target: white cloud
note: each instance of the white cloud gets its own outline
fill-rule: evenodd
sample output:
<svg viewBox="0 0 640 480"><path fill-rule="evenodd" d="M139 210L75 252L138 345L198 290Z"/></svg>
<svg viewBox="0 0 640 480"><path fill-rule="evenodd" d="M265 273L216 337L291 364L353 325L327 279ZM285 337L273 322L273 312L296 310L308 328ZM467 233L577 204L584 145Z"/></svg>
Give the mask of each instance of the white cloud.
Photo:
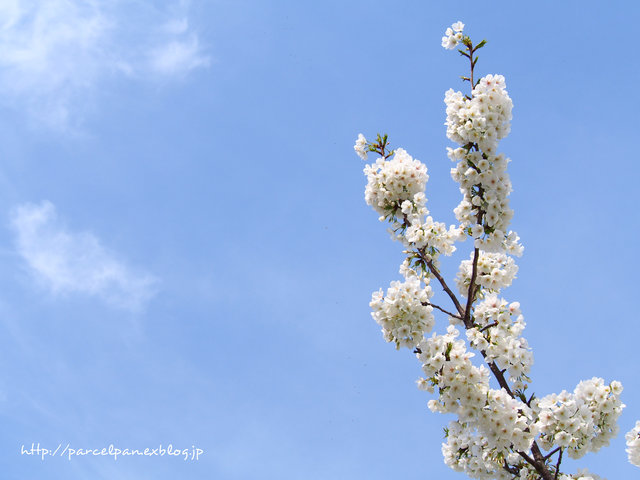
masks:
<svg viewBox="0 0 640 480"><path fill-rule="evenodd" d="M199 67L208 66L209 62L208 57L201 56L198 41L195 36L183 41L172 41L155 50L150 57L150 64L153 70L162 74L171 75L185 73Z"/></svg>
<svg viewBox="0 0 640 480"><path fill-rule="evenodd" d="M54 294L60 295L78 293L97 297L114 306L131 310L138 310L155 294L157 281L153 276L133 271L106 249L96 237L90 233L69 231L58 219L55 207L52 203L46 201L39 205L23 204L12 210L11 225L14 231L17 251L24 260L37 280Z"/></svg>
<svg viewBox="0 0 640 480"><path fill-rule="evenodd" d="M0 96L4 103L27 111L44 123L63 128L77 122L82 115L82 106L92 98L92 93L109 78L126 77L143 80L176 76L181 77L196 68L209 66L209 58L203 51L197 33L188 25L188 3L173 0L165 9L155 8L153 3L91 0L0 0Z"/></svg>

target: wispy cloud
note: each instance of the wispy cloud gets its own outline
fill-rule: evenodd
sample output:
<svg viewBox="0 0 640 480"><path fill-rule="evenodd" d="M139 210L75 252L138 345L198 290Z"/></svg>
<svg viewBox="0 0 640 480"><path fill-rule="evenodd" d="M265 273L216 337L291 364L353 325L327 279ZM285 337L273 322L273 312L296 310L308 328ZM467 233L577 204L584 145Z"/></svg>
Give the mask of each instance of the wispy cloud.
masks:
<svg viewBox="0 0 640 480"><path fill-rule="evenodd" d="M86 232L73 232L67 229L58 218L54 205L46 201L40 204L23 204L13 210L11 216L11 226L15 234L15 242L18 253L25 261L37 280L54 294L60 295L78 293L98 297L113 306L133 310L141 308L156 292L157 281L152 275L135 272L105 248L96 236Z"/></svg>
<svg viewBox="0 0 640 480"><path fill-rule="evenodd" d="M183 1L169 2L163 10L151 3L116 0L105 2L97 0L1 0L0 6L0 96L4 104L26 110L40 121L63 128L77 122L83 113L81 107L107 79L121 77L143 80L172 77L182 77L194 69L208 66L210 59L204 52L197 34L190 26L188 20L188 4Z"/></svg>
<svg viewBox="0 0 640 480"><path fill-rule="evenodd" d="M150 65L155 72L167 75L178 75L187 73L192 70L199 67L208 66L210 58L200 55L200 48L197 37L191 35L189 38L179 41L171 41L153 51L150 57Z"/></svg>

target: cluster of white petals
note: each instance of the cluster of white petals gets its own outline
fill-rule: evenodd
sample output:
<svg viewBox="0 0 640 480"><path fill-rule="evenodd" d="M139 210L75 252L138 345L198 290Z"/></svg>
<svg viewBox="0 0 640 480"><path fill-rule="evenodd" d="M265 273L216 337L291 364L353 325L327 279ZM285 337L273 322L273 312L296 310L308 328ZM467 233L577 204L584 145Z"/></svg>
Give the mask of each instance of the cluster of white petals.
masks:
<svg viewBox="0 0 640 480"><path fill-rule="evenodd" d="M367 145L367 141L363 134L360 133L357 138L356 142L354 146L354 150L359 157L363 160L367 161L367 152L368 154Z"/></svg>
<svg viewBox="0 0 640 480"><path fill-rule="evenodd" d="M428 249L430 258L435 259L438 254L451 255L455 250L454 243L465 239L464 231L458 226L448 226L443 223L434 221L426 207L426 197L424 191L428 180L427 167L420 161L411 157L404 149L398 148L391 159L379 158L375 163L365 166L364 171L368 180L365 192L365 201L380 215L379 219L389 221L393 238L400 241L408 248ZM358 151L360 136L354 148Z"/></svg>
<svg viewBox="0 0 640 480"><path fill-rule="evenodd" d="M397 348L402 347L414 348L421 340L424 334L432 330L434 324L433 307L427 304L433 293L429 284L422 288L420 279L416 276L410 276L403 282L392 282L385 295L382 290L373 293L370 305L372 309L372 317L382 328L383 336L387 342L395 342Z"/></svg>
<svg viewBox="0 0 640 480"><path fill-rule="evenodd" d="M628 455L629 462L636 466L640 467L640 421L637 421L634 428L625 435L626 444L627 448L626 451Z"/></svg>
<svg viewBox="0 0 640 480"><path fill-rule="evenodd" d="M443 223L434 221L430 215L424 219L418 218L409 221L410 225L403 234L400 234L398 238L409 248L417 248L430 247L432 251L436 251L445 255L451 255L455 250L454 242L465 239L464 233L460 228L453 226L448 227Z"/></svg>
<svg viewBox="0 0 640 480"><path fill-rule="evenodd" d="M520 238L516 233L511 231L507 235L503 235L502 231L496 230L481 239L476 239L476 246L486 252L505 252L511 255L521 256L524 248L520 243Z"/></svg>
<svg viewBox="0 0 640 480"><path fill-rule="evenodd" d="M442 46L447 49L453 49L462 41L463 37L462 32L464 28L464 24L459 21L455 23L450 27L446 29L445 34L442 38Z"/></svg>
<svg viewBox="0 0 640 480"><path fill-rule="evenodd" d="M501 457L508 455L511 449L528 450L533 442L536 432L533 422L533 412L528 406L513 398L503 389L497 390L489 387L489 371L483 366L477 367L472 364L473 353L467 352L465 342L458 339L459 333L455 327L450 325L445 335L434 335L418 344L417 357L422 362L425 378L418 380L418 387L428 391L438 390L438 399L429 400L429 408L434 412L458 414L458 425L465 425L468 430L475 430L474 442L480 444L484 456L490 460L490 465L485 464L482 457L468 465L469 452L465 450L465 465L455 463L456 469L463 468L468 474L467 467L482 472L494 471L492 462ZM462 448L453 439L457 437L450 432L448 445L442 448L449 450L450 455L445 454L445 458L460 460ZM460 443L469 442L468 438Z"/></svg>
<svg viewBox="0 0 640 480"><path fill-rule="evenodd" d="M560 474L558 478L560 480L607 480L599 475L594 474L590 472L586 469L579 469L577 473L572 475Z"/></svg>
<svg viewBox="0 0 640 480"><path fill-rule="evenodd" d="M492 155L496 152L498 141L507 136L510 130L510 124L512 117L512 101L506 90L505 78L501 75L487 75L480 80L473 90L471 99L452 89L445 92L447 135L449 139L461 145L476 143L485 154Z"/></svg>
<svg viewBox="0 0 640 480"><path fill-rule="evenodd" d="M566 448L568 455L573 458L579 458L588 452L594 452L607 445L618 432L617 420L624 407L620 400L622 389L620 382L614 381L609 385L605 385L603 379L594 377L590 380L581 381L572 394L564 391L559 394L551 394L537 401L536 406L539 419L537 424L541 434L539 441L543 448L550 449L555 445Z"/></svg>
<svg viewBox="0 0 640 480"><path fill-rule="evenodd" d="M508 229L514 213L509 206L508 197L512 190L511 182L506 169L510 160L496 153L498 140L508 135L511 116L512 103L506 91L503 77L490 75L482 79L473 91L473 96L469 99L460 92L447 91L445 98L447 109L447 134L450 139L458 143L461 147L448 149L448 157L457 163L456 167L451 169L452 178L459 183L463 198L454 211L460 224L475 241L475 246L489 252L506 252L512 255L522 255L523 248L519 243L519 237Z"/></svg>
<svg viewBox="0 0 640 480"><path fill-rule="evenodd" d="M488 439L489 445L505 454L511 449L518 451L527 451L531 448L536 432L532 424L532 411L520 401L513 398L503 389L497 390L492 388L487 395L487 404L482 410L475 424L476 428Z"/></svg>
<svg viewBox="0 0 640 480"><path fill-rule="evenodd" d="M442 452L445 464L455 471L462 472L472 478L487 480L510 480L514 477L503 468L504 462L499 454L490 448L487 439L481 435L467 424L454 421L449 423L447 430L447 443L442 443ZM518 461L517 454L509 454L507 457L512 464Z"/></svg>
<svg viewBox="0 0 640 480"><path fill-rule="evenodd" d="M472 347L485 353L487 360L495 362L500 369L508 372L513 389L521 390L525 387L523 381L528 379L528 375L534 360L527 341L521 335L525 327L525 323L518 302L509 303L492 295L486 298L476 306L474 317L476 326L467 330L467 337Z"/></svg>
<svg viewBox="0 0 640 480"><path fill-rule="evenodd" d="M451 160L458 161L456 167L451 169L452 178L460 184L460 189L464 199L454 211L459 221L465 226L474 226L477 221L477 213L481 208L486 214L486 225L491 228L506 231L513 216L513 212L509 207L509 202L507 196L512 192L512 185L506 167L510 161L501 154L484 158L481 152L475 151L468 152L462 148L453 149L449 148L448 155ZM480 230L474 230L474 237L478 238L485 233L484 228Z"/></svg>
<svg viewBox="0 0 640 480"><path fill-rule="evenodd" d="M429 177L426 166L419 160L415 160L402 148L396 150L391 160L380 158L373 164L366 166L364 170L368 180L365 192L365 201L384 218L397 214L403 210L403 202L409 202L404 208L409 211L409 207L418 209L423 206L425 201L424 190Z"/></svg>
<svg viewBox="0 0 640 480"><path fill-rule="evenodd" d="M505 254L501 253L488 253L481 250L478 257L475 283L488 292L496 292L511 285L517 274L518 268L513 259ZM465 260L461 262L458 273L456 277L456 282L459 292L465 297L467 296L471 279L473 267L473 252L470 260ZM482 290L480 294L482 297Z"/></svg>
<svg viewBox="0 0 640 480"><path fill-rule="evenodd" d="M435 333L430 337L422 340L418 345L418 351L417 356L422 364L422 368L425 378L418 381L419 388L432 392L437 385L439 396L438 400L429 400L429 408L433 411L438 411L444 413L458 413L461 407L475 406L475 410L467 413L471 416L483 407L489 387L489 372L484 366L478 367L474 366L470 360L475 354L467 352L464 340L457 339L459 332L454 326L450 324L445 335L439 335Z"/></svg>

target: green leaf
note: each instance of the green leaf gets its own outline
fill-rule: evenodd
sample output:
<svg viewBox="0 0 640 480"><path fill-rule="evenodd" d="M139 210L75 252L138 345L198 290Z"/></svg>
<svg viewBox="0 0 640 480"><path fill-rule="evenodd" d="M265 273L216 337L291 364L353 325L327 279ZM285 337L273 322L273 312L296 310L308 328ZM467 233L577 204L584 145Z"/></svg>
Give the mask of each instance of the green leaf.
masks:
<svg viewBox="0 0 640 480"><path fill-rule="evenodd" d="M449 342L447 345L446 351L445 353L445 357L447 360L448 361L450 360L449 355L453 347L453 343Z"/></svg>
<svg viewBox="0 0 640 480"><path fill-rule="evenodd" d="M487 44L487 42L486 40L482 40L474 49L474 51L479 49L483 47Z"/></svg>

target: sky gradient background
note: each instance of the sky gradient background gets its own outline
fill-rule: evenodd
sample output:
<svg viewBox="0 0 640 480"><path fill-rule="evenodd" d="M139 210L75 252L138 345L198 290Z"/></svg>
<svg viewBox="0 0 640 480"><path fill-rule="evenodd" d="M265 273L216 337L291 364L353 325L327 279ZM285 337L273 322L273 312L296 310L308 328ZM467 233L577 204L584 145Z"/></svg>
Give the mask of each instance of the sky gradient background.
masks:
<svg viewBox="0 0 640 480"><path fill-rule="evenodd" d="M363 164L352 149L357 134L389 133L391 142L428 164L427 203L435 219L451 223L459 199L446 154L444 91L467 88L458 78L467 72L462 57L439 46L445 28L460 19L473 39L490 41L480 53L479 74L503 73L515 107L511 133L499 149L511 158L513 226L526 247L516 282L503 295L510 301L520 300L535 358L533 390L540 396L574 388L578 381L596 376L623 382L626 408L620 421L621 433L610 447L577 463L611 480L639 475L626 459L623 435L640 417L640 382L638 372L638 206L637 153L640 69L634 50L640 8L636 2L484 2L283 1L233 0L152 2L54 0L0 1L0 400L0 469L7 480L318 479L462 479L444 466L440 451L442 428L451 419L427 411L428 395L414 387L421 368L413 356L384 342L369 312L370 293L397 279L402 253L364 202ZM20 455L20 446L39 442L44 446L154 448L160 444L205 450L198 463L171 458L34 458ZM451 279L461 256L443 262ZM465 258L471 243L459 246Z"/></svg>

